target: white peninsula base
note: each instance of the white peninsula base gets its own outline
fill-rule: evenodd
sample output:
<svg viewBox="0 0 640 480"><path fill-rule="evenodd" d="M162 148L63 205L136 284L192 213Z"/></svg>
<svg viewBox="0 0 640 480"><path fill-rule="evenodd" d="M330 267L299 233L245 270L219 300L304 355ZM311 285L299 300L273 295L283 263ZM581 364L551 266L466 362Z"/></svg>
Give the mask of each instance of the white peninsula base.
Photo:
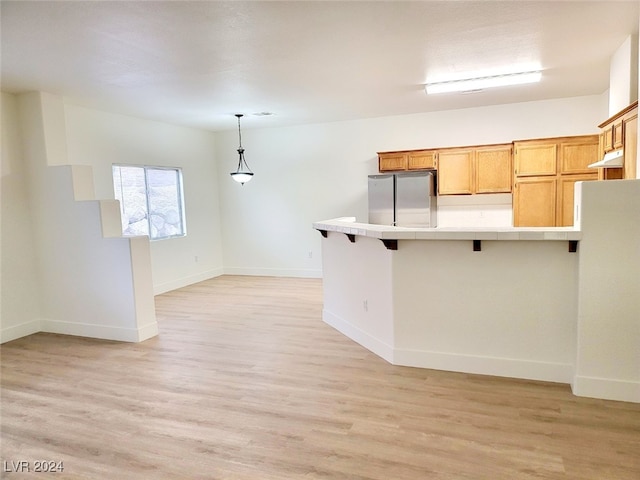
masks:
<svg viewBox="0 0 640 480"><path fill-rule="evenodd" d="M337 219L313 224L322 233L324 320L344 334L393 364L465 372L569 383L576 395L640 402L640 180L583 183L576 186L576 228L437 229L409 229L356 223L353 219Z"/></svg>

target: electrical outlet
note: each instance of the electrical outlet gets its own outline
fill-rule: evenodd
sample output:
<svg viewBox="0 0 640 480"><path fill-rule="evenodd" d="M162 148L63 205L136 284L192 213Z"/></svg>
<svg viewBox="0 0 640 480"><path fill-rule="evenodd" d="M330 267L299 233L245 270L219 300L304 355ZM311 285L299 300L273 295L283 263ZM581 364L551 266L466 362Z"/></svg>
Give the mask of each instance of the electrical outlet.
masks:
<svg viewBox="0 0 640 480"><path fill-rule="evenodd" d="M200 258L196 255L195 257L194 255L194 262L197 263L198 263L199 259Z"/></svg>
<svg viewBox="0 0 640 480"><path fill-rule="evenodd" d="M308 253L308 258L311 259L313 258L313 253L314 252L310 251Z"/></svg>
<svg viewBox="0 0 640 480"><path fill-rule="evenodd" d="M363 302L363 307L365 312L368 312L368 300L365 299Z"/></svg>

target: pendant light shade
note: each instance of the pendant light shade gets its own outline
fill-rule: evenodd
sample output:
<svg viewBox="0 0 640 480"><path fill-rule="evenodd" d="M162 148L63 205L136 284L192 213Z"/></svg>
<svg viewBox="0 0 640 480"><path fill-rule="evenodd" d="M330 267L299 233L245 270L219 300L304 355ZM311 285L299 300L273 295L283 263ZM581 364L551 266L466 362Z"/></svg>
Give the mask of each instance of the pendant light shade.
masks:
<svg viewBox="0 0 640 480"><path fill-rule="evenodd" d="M245 160L244 155L244 150L241 143L241 136L240 119L244 114L234 114L238 119L239 145L237 151L239 155L239 159L237 169L235 172L229 173L235 181L243 185L245 183L251 180L254 174L249 168Z"/></svg>

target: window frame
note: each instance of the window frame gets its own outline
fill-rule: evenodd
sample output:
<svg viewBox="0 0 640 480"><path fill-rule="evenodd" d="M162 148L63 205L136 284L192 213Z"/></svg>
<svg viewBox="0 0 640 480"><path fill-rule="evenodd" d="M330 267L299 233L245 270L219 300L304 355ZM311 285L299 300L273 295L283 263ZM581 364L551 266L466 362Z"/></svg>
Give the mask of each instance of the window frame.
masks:
<svg viewBox="0 0 640 480"><path fill-rule="evenodd" d="M144 173L144 178L145 198L147 217L148 233L143 235L148 237L151 242L183 237L187 236L186 215L186 209L184 197L183 178L183 173L181 167L133 164L117 163L113 163L111 168L112 172L112 187L114 187L114 198L116 197L114 167L138 168L142 169ZM182 233L153 238L152 233L148 180L148 170L168 170L176 173L177 179L176 186L178 191L176 196L179 202L177 207L182 227ZM123 230L122 237L134 237L141 235L129 234L125 234ZM121 203L120 208L121 216L123 213L123 205L119 198L115 198Z"/></svg>

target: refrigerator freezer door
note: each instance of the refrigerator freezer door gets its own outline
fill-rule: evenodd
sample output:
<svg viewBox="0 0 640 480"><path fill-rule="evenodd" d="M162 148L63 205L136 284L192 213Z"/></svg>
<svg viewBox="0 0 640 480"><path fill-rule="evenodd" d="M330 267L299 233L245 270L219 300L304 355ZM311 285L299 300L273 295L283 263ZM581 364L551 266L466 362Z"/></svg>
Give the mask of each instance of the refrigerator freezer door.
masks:
<svg viewBox="0 0 640 480"><path fill-rule="evenodd" d="M396 174L396 225L404 227L430 227L432 228L436 226L436 213L437 209L435 191L435 174L432 172L415 172L415 173Z"/></svg>
<svg viewBox="0 0 640 480"><path fill-rule="evenodd" d="M369 215L368 222L372 224L389 225L394 225L394 208L395 186L395 180L394 175L370 175L368 178L368 197Z"/></svg>

